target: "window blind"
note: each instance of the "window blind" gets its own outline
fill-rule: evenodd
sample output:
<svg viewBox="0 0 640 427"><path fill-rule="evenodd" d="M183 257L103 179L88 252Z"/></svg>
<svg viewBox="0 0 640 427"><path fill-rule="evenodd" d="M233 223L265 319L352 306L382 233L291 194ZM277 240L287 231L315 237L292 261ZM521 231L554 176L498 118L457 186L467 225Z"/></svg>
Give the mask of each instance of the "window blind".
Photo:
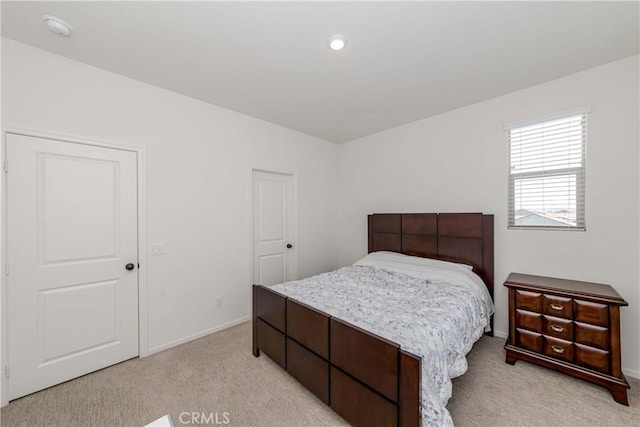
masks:
<svg viewBox="0 0 640 427"><path fill-rule="evenodd" d="M573 112L569 116L555 118L508 129L509 135L509 228L520 228L585 230L585 155L587 110L580 113Z"/></svg>

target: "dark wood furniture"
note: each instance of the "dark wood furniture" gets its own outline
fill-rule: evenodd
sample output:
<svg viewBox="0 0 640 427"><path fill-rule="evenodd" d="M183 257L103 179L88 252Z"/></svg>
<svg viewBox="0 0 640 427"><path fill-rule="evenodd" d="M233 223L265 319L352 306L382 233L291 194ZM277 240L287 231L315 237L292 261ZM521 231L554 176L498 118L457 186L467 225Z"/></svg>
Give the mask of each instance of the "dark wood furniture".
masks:
<svg viewBox="0 0 640 427"><path fill-rule="evenodd" d="M627 391L630 387L621 369L620 332L620 307L629 305L612 287L608 285L522 274L511 273L504 284L509 290L509 306L510 320L509 335L506 347L506 362L513 365L518 360L524 360L606 387L617 402L628 406Z"/></svg>
<svg viewBox="0 0 640 427"><path fill-rule="evenodd" d="M421 362L419 357L402 350L399 345L278 293L265 286L253 285L253 353L257 358L262 351L350 423L356 426L420 426L420 396ZM461 213L457 214L376 214L368 216L369 252L386 250L417 256L443 259L470 264L483 280L493 298L493 216L479 213Z"/></svg>

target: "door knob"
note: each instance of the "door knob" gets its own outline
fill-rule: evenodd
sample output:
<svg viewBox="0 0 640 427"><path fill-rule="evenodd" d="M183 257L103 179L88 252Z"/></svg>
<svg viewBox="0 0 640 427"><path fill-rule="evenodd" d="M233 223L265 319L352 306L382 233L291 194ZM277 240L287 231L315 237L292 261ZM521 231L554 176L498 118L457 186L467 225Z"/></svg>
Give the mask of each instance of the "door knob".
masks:
<svg viewBox="0 0 640 427"><path fill-rule="evenodd" d="M127 265L126 263L125 269L129 271L133 270L135 267L133 263L128 263Z"/></svg>
<svg viewBox="0 0 640 427"><path fill-rule="evenodd" d="M292 244L290 244L290 243L285 246L289 249L291 249L293 247Z"/></svg>

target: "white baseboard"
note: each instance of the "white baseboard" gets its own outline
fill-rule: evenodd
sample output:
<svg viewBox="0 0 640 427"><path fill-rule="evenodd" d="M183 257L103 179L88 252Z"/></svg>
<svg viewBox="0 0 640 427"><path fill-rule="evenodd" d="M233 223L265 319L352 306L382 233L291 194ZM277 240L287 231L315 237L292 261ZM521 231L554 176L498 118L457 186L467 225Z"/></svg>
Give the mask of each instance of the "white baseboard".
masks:
<svg viewBox="0 0 640 427"><path fill-rule="evenodd" d="M148 354L143 357L147 357L150 355L188 342L205 336L213 333L221 331L245 322L249 321L251 317L249 315L239 319L208 329L188 336L156 347L150 348Z"/></svg>
<svg viewBox="0 0 640 427"><path fill-rule="evenodd" d="M494 331L494 337L501 338L507 339L508 333L503 331L495 330Z"/></svg>

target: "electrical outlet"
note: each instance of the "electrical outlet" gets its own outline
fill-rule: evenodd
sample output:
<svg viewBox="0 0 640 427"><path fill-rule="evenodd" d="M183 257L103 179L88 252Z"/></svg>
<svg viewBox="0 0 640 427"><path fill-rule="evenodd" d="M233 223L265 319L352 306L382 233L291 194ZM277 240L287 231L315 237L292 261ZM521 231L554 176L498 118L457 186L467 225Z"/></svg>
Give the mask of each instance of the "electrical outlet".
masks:
<svg viewBox="0 0 640 427"><path fill-rule="evenodd" d="M216 308L222 308L223 304L223 300L222 297L218 297L220 298L217 298L216 303Z"/></svg>

